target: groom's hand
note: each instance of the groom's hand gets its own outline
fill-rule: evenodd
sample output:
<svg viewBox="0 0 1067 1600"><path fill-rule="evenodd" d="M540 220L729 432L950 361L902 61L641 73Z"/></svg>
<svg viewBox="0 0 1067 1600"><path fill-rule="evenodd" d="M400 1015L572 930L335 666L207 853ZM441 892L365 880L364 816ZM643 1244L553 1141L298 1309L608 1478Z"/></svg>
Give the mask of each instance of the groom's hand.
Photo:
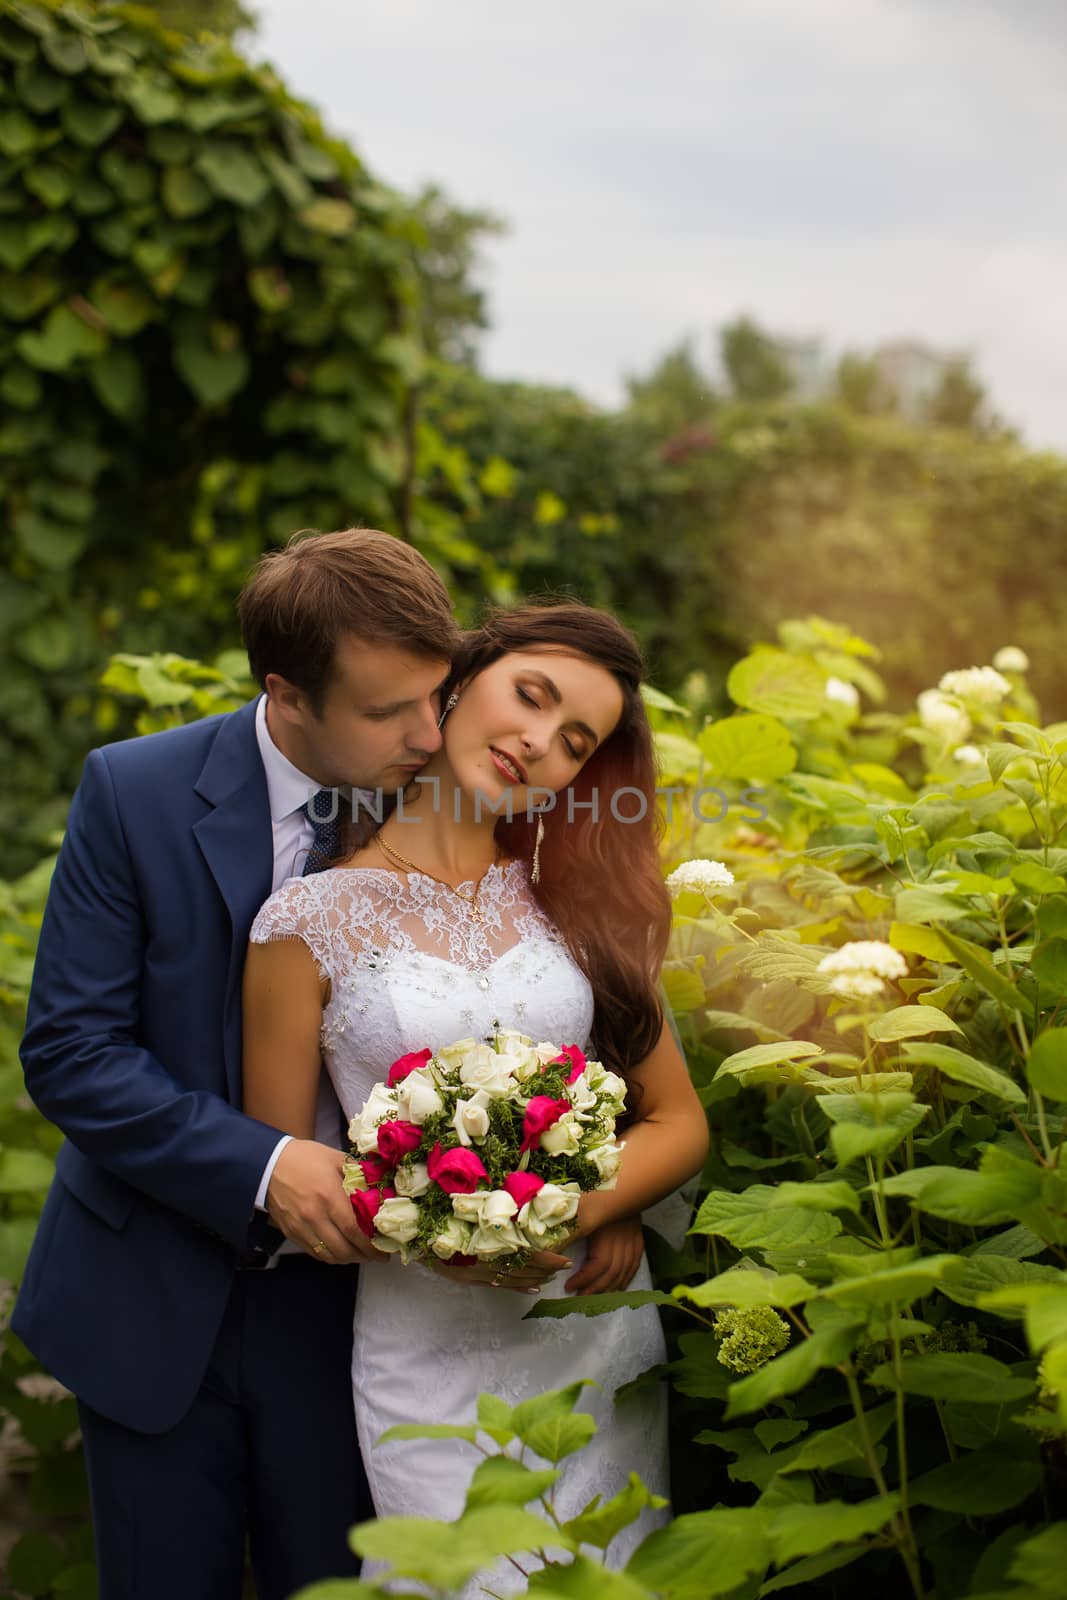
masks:
<svg viewBox="0 0 1067 1600"><path fill-rule="evenodd" d="M310 1140L294 1139L285 1146L278 1158L268 1187L267 1204L272 1223L317 1260L335 1264L346 1264L365 1260L388 1261L391 1256L375 1249L358 1224L342 1185L344 1158L342 1152Z"/></svg>
<svg viewBox="0 0 1067 1600"><path fill-rule="evenodd" d="M565 1290L571 1294L593 1294L624 1291L632 1280L641 1261L644 1246L640 1215L605 1224L589 1235L586 1259L580 1269L565 1282Z"/></svg>

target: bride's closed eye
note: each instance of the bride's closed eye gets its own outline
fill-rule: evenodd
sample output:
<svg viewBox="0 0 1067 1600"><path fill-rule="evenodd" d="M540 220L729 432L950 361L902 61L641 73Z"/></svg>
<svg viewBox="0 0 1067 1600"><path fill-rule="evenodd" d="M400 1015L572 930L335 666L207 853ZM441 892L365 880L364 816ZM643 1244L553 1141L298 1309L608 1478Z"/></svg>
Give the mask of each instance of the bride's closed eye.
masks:
<svg viewBox="0 0 1067 1600"><path fill-rule="evenodd" d="M534 709L541 709L539 702L524 689L520 686L516 686L516 693L521 701ZM584 758L583 754L576 750L565 735L561 735L563 743L569 755L576 762L581 762Z"/></svg>

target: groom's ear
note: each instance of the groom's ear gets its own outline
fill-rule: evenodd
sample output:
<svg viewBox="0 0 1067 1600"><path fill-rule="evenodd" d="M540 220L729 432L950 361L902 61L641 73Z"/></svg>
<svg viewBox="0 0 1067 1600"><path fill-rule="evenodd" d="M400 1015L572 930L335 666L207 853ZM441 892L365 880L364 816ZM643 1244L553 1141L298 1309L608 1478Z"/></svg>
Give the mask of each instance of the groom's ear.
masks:
<svg viewBox="0 0 1067 1600"><path fill-rule="evenodd" d="M272 710L286 721L301 722L308 708L308 699L306 692L277 673L268 673L264 680L264 685Z"/></svg>

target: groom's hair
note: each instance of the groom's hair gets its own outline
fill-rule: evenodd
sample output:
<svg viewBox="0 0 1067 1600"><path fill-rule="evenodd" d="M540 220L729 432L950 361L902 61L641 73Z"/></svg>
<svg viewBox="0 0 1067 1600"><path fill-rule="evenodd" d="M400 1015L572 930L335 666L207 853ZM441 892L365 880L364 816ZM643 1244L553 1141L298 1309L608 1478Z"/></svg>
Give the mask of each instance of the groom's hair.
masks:
<svg viewBox="0 0 1067 1600"><path fill-rule="evenodd" d="M364 527L325 533L302 529L282 549L263 554L243 587L237 601L237 612L253 678L263 687L268 673L277 673L307 693L317 716L321 711L340 639L352 635L367 643L399 646L423 657L449 660L457 650L459 635L447 589L432 567L412 546L384 532Z"/></svg>

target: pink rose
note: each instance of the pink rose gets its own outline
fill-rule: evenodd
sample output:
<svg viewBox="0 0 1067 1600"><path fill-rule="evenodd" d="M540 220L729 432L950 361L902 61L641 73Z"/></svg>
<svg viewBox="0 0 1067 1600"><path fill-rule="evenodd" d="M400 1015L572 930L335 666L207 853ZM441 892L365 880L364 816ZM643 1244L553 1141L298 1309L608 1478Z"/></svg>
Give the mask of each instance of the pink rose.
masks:
<svg viewBox="0 0 1067 1600"><path fill-rule="evenodd" d="M371 1152L360 1160L359 1164L361 1168L368 1185L377 1185L383 1182L392 1175L393 1165L380 1154Z"/></svg>
<svg viewBox="0 0 1067 1600"><path fill-rule="evenodd" d="M397 1119L379 1124L377 1131L378 1154L391 1166L395 1166L405 1156L418 1149L422 1141L422 1131L416 1124Z"/></svg>
<svg viewBox="0 0 1067 1600"><path fill-rule="evenodd" d="M527 1104L523 1125L523 1140L520 1148L522 1152L532 1149L537 1145L542 1134L556 1122L565 1113L572 1109L568 1100L553 1100L547 1096L534 1096Z"/></svg>
<svg viewBox="0 0 1067 1600"><path fill-rule="evenodd" d="M489 1173L473 1150L461 1147L444 1151L438 1141L427 1160L428 1176L447 1194L471 1194L477 1189L479 1182L488 1181Z"/></svg>
<svg viewBox="0 0 1067 1600"><path fill-rule="evenodd" d="M584 1053L575 1045L566 1045L561 1050L559 1060L570 1060L572 1068L568 1077L568 1083L572 1083L584 1072L587 1063Z"/></svg>
<svg viewBox="0 0 1067 1600"><path fill-rule="evenodd" d="M544 1179L531 1172L516 1171L510 1174L503 1181L502 1187L512 1198L520 1210L544 1185Z"/></svg>
<svg viewBox="0 0 1067 1600"><path fill-rule="evenodd" d="M396 1197L396 1190L386 1186L382 1190L374 1189L354 1192L349 1198L359 1227L369 1239L374 1237L374 1219L384 1200Z"/></svg>
<svg viewBox="0 0 1067 1600"><path fill-rule="evenodd" d="M410 1073L425 1066L432 1056L432 1051L427 1048L422 1050L406 1054L394 1061L388 1071L387 1082L389 1087L394 1087Z"/></svg>

